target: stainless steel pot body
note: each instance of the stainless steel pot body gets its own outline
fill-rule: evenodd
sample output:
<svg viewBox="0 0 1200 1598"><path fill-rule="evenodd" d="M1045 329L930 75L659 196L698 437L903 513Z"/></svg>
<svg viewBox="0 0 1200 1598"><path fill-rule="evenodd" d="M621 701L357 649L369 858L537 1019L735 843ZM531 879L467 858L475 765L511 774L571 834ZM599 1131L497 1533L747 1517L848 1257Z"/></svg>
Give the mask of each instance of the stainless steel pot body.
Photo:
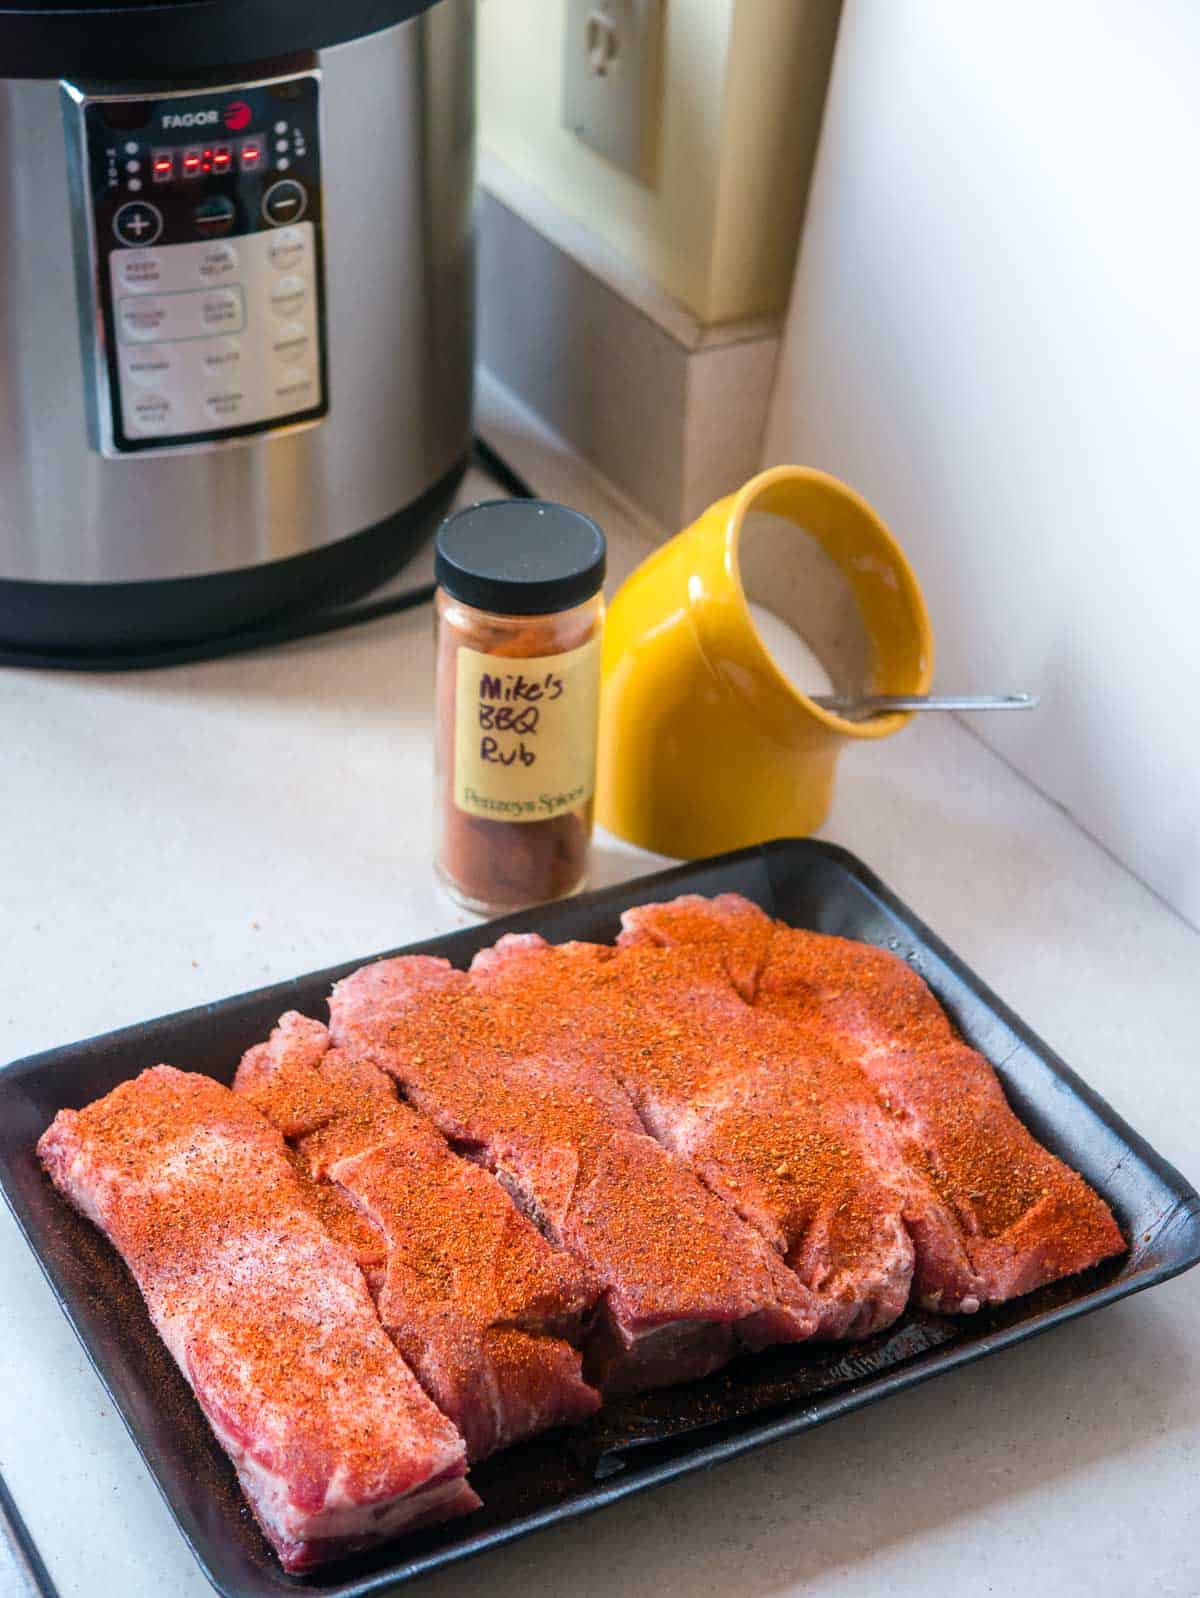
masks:
<svg viewBox="0 0 1200 1598"><path fill-rule="evenodd" d="M69 183L59 85L50 81L0 80L0 584L148 584L257 567L318 551L397 517L464 457L470 441L473 350L473 0L442 0L417 18L315 55L322 96L322 188L328 412L312 426L173 451L108 458L98 451L87 420L88 375L81 350L76 260L79 244L77 200ZM270 74L272 63L213 73L210 81L231 87ZM135 85L169 92L173 84Z"/></svg>

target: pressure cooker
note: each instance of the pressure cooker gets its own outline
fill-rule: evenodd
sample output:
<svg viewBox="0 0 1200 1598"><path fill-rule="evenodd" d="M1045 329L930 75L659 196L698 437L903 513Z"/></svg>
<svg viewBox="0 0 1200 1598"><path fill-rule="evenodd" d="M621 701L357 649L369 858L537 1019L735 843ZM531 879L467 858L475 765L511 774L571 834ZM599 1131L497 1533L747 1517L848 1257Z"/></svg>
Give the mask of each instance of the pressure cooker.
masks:
<svg viewBox="0 0 1200 1598"><path fill-rule="evenodd" d="M19 6L0 9L0 646L33 651L117 651L229 633L254 621L359 594L399 566L449 501L470 447L473 352L473 0L165 0L98 4L77 0L69 7Z"/></svg>

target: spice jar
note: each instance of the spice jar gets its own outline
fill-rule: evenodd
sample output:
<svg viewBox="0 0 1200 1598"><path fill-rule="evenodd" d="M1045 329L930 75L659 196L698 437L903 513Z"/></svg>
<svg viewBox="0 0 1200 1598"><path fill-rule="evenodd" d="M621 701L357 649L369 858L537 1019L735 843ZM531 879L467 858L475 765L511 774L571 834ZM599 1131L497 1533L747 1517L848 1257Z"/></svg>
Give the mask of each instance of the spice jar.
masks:
<svg viewBox="0 0 1200 1598"><path fill-rule="evenodd" d="M496 913L572 894L585 882L592 826L606 545L601 529L580 513L545 501L515 500L482 503L452 514L439 529L436 546L435 866L443 882L456 900L476 912Z"/></svg>

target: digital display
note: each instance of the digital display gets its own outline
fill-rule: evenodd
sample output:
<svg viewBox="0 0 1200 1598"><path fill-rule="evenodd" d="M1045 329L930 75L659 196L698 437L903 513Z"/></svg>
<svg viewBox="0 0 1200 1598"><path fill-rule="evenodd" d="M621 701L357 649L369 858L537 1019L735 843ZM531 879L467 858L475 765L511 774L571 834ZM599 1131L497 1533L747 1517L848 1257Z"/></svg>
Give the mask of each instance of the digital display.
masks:
<svg viewBox="0 0 1200 1598"><path fill-rule="evenodd" d="M238 165L243 170L257 170L265 164L265 149L263 141L256 137L242 141L240 145L222 144L207 146L193 145L183 149L157 148L152 151L150 163L152 181L156 184L171 182L177 179L192 180L208 175L221 175L233 172Z"/></svg>

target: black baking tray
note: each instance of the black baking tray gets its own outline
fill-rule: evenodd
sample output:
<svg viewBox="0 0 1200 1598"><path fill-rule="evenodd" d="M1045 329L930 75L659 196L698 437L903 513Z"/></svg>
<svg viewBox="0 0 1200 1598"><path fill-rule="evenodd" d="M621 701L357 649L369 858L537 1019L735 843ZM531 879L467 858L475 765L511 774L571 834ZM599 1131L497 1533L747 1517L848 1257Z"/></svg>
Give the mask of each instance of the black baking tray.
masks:
<svg viewBox="0 0 1200 1598"><path fill-rule="evenodd" d="M825 843L785 840L687 865L391 952L434 953L462 966L504 931L540 931L550 940L612 941L628 906L691 891L708 894L736 889L788 923L886 946L906 957L932 987L965 1038L992 1062L1017 1113L1041 1141L1082 1173L1110 1203L1131 1245L1126 1257L997 1309L957 1319L911 1310L889 1331L862 1343L822 1348L800 1346L740 1359L707 1381L612 1404L585 1427L522 1444L471 1470L485 1507L473 1515L305 1577L288 1577L278 1566L240 1498L231 1466L213 1439L182 1378L152 1328L136 1289L116 1253L51 1188L34 1159L34 1142L59 1108L81 1106L147 1066L163 1061L229 1081L243 1049L262 1038L286 1008L322 1017L330 985L370 957L19 1061L0 1073L0 1185L22 1229L198 1561L224 1598L272 1598L297 1591L331 1598L366 1598L427 1572L825 1422L1172 1277L1200 1261L1200 1197L853 856Z"/></svg>

